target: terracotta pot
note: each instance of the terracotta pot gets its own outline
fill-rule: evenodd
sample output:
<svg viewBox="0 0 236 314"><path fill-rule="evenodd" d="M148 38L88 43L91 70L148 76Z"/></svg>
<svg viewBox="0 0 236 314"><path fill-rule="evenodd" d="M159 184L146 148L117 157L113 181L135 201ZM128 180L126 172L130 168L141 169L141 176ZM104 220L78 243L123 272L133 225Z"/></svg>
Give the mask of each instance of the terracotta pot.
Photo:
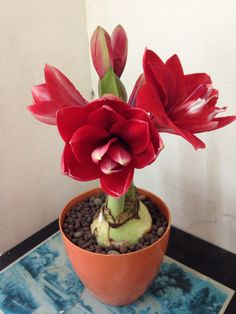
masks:
<svg viewBox="0 0 236 314"><path fill-rule="evenodd" d="M140 188L140 193L145 195L153 201L164 215L168 222L168 226L163 236L153 244L145 248L135 252L117 255L109 255L94 253L80 248L71 242L65 235L62 229L62 225L66 214L74 204L88 197L100 193L102 190L97 188L80 195L69 202L62 211L59 220L60 229L65 246L70 260L75 271L85 286L90 289L93 294L100 300L105 303L112 305L125 305L133 303L136 300L144 293L159 270L164 255L166 251L170 232L170 213L168 208L162 200L153 194Z"/></svg>

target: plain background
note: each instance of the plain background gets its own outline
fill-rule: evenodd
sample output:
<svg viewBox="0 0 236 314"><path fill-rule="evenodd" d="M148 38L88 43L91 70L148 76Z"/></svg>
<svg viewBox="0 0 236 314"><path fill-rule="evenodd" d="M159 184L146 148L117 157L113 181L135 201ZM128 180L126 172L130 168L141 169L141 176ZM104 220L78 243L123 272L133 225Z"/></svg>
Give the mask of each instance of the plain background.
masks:
<svg viewBox="0 0 236 314"><path fill-rule="evenodd" d="M235 98L236 84L235 76L236 72L236 1L204 0L192 1L130 0L126 1L102 0L44 0L39 2L27 0L0 0L0 74L0 156L1 164L0 187L0 252L2 253L57 218L62 207L70 198L91 187L97 186L98 182L80 183L60 174L60 159L63 143L54 127L45 125L33 119L25 108L31 101L30 87L43 82L43 69L45 62L54 65L69 77L87 99L91 99L91 92L97 90L97 77L89 59L89 38L98 24L110 31L118 24L122 24L126 29L129 40L129 50L127 66L122 78L129 93L142 69L141 62L145 46L156 51L164 61L174 53L179 55L186 73L197 72L206 72L210 74L216 88L220 90L219 106L228 106L227 115L236 114ZM174 225L217 245L236 253L236 209L235 205L236 173L235 161L236 151L236 123L218 131L199 135L207 144L207 149L195 152L189 143L175 136L162 135L166 147L152 166L136 171L135 180L136 185L148 189L161 196L171 208Z"/></svg>

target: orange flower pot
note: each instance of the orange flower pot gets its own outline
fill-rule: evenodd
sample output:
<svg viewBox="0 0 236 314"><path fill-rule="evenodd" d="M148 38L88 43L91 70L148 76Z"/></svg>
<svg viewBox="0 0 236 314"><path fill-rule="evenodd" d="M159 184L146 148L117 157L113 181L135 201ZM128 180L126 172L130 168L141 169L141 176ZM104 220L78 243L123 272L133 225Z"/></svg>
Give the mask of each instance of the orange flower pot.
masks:
<svg viewBox="0 0 236 314"><path fill-rule="evenodd" d="M121 305L127 305L132 303L142 295L148 287L158 272L167 248L170 231L170 213L168 208L162 200L153 194L142 189L138 189L140 193L145 195L154 202L166 218L168 222L168 226L163 236L158 241L147 247L138 251L130 253L113 255L109 255L94 253L80 248L74 244L67 238L62 229L62 225L66 214L72 206L86 198L93 196L101 192L101 189L97 188L80 195L69 202L63 209L59 219L59 224L66 250L73 267L83 284L100 300L105 303L116 306Z"/></svg>

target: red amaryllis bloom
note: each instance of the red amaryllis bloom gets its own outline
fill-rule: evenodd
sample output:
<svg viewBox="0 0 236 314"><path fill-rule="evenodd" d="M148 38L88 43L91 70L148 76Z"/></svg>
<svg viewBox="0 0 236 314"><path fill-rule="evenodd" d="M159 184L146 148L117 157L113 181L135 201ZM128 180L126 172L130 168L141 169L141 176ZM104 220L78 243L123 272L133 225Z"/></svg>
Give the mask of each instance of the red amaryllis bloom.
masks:
<svg viewBox="0 0 236 314"><path fill-rule="evenodd" d="M62 137L66 144L64 150L62 158L62 168L64 173L73 178L82 181L86 181L100 178L101 185L104 191L113 196L118 197L127 192L133 178L134 168L142 168L153 162L162 148L162 142L148 115L142 109L132 108L127 104L122 102L117 98L113 96L109 96L109 98L101 98L92 102L84 107L69 107L58 111L57 116L57 123L58 129Z"/></svg>
<svg viewBox="0 0 236 314"><path fill-rule="evenodd" d="M35 86L32 88L33 104L27 107L27 108L33 115L36 119L44 123L49 124L56 125L56 114L58 110L64 107L73 106L83 106L87 104L87 102L76 89L66 76L56 68L50 65L46 65L44 70L45 78L46 83Z"/></svg>
<svg viewBox="0 0 236 314"><path fill-rule="evenodd" d="M226 107L220 108L215 106L218 99L218 91L212 87L212 83L210 77L206 74L200 73L184 75L182 67L177 55L172 56L165 64L155 53L150 50L146 50L143 61L144 74L146 82L140 91L137 97L137 106L144 109L152 114L154 118L154 122L159 131L177 134L183 137L193 145L195 149L204 148L205 144L193 134L195 133L206 132L220 128L234 121L236 117L232 116L216 118L218 113L226 110Z"/></svg>

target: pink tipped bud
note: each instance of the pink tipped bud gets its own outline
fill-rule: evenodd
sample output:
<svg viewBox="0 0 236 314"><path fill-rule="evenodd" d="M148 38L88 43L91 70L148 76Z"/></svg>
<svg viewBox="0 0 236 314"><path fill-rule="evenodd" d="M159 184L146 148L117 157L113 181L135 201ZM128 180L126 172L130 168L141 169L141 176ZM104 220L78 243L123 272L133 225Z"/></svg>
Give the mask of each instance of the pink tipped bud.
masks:
<svg viewBox="0 0 236 314"><path fill-rule="evenodd" d="M124 29L121 25L118 25L113 31L112 33L111 40L112 49L113 53L114 71L117 76L120 77L124 69L126 63L128 47L128 42L126 33Z"/></svg>
<svg viewBox="0 0 236 314"><path fill-rule="evenodd" d="M113 57L111 44L111 40L109 35L102 27L98 26L94 32L91 39L90 45L92 58L94 66L100 78L102 79L111 66L112 68L113 66Z"/></svg>

